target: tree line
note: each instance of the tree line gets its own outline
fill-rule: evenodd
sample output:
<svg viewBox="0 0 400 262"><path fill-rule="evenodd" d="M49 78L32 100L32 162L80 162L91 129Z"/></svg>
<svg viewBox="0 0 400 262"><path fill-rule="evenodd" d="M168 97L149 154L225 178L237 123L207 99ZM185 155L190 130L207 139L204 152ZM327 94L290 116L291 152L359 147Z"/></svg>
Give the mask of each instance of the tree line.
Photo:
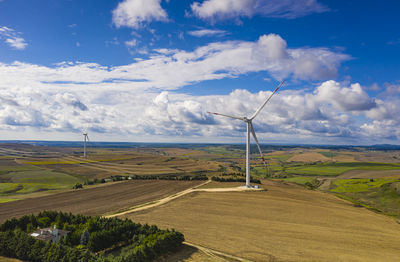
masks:
<svg viewBox="0 0 400 262"><path fill-rule="evenodd" d="M246 178L240 177L218 177L214 176L210 179L213 181L222 182L246 182ZM261 184L261 181L259 179L251 178L250 181L252 183Z"/></svg>
<svg viewBox="0 0 400 262"><path fill-rule="evenodd" d="M172 230L161 230L156 226L142 225L127 219L93 217L53 211L44 211L36 215L27 215L18 219L14 218L6 221L0 225L0 255L30 261L105 261L109 262L116 261L151 261L164 254L175 250L180 247L185 237L179 232ZM61 240L57 243L40 241L34 238L28 234L39 228L49 227L54 225L58 228L70 231L66 238ZM123 247L119 256L108 255L106 252Z"/></svg>
<svg viewBox="0 0 400 262"><path fill-rule="evenodd" d="M117 182L115 181L134 180L170 180L185 181L204 180L208 180L207 176L203 174L197 174L193 175L135 175L123 176L121 175L111 176L107 178L99 179L96 178L92 180L85 180L85 182L81 183L77 183L71 188L74 189L79 189L83 188L84 185L92 185L100 183L107 183L105 182L110 181Z"/></svg>

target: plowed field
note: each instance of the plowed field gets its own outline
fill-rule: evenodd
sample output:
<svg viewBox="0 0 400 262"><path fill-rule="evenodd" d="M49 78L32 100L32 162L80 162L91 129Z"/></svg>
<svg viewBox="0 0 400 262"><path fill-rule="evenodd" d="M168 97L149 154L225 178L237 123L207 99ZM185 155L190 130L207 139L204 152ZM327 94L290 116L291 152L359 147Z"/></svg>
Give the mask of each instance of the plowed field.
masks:
<svg viewBox="0 0 400 262"><path fill-rule="evenodd" d="M156 200L176 193L199 184L204 183L204 181L192 181L140 180L134 180L97 187L65 192L52 195L21 200L8 203L4 203L0 204L0 222L13 217L18 217L26 214L37 213L43 210L57 210L67 212L78 213L88 215L99 215L108 214L119 211L138 205Z"/></svg>

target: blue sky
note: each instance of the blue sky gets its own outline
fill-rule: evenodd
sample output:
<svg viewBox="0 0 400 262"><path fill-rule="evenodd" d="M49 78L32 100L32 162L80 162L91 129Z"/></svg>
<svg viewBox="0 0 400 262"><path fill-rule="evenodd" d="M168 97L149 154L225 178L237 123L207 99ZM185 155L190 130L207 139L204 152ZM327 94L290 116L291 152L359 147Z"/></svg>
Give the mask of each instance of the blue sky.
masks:
<svg viewBox="0 0 400 262"><path fill-rule="evenodd" d="M257 133L262 143L370 144L385 143L399 144L400 104L400 33L398 29L400 4L396 1L240 0L45 0L0 0L0 136L5 139L79 140L82 130L88 130L93 140L105 141L164 142L242 142L245 127L242 123L207 115L207 110L238 115L250 115L261 104L281 80L286 79L285 85L254 122Z"/></svg>

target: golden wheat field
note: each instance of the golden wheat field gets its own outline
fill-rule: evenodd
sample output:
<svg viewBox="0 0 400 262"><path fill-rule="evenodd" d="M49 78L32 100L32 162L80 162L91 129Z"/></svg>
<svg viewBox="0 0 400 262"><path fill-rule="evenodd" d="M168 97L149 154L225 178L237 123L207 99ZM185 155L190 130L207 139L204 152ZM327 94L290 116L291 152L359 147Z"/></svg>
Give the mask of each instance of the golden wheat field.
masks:
<svg viewBox="0 0 400 262"><path fill-rule="evenodd" d="M306 190L295 185L264 181L264 185L269 191L257 192L195 192L156 208L126 215L135 221L153 224L166 228L174 228L184 233L186 241L229 254L254 261L397 261L400 257L400 250L398 246L400 242L400 224L393 219L353 205L334 196L316 191Z"/></svg>

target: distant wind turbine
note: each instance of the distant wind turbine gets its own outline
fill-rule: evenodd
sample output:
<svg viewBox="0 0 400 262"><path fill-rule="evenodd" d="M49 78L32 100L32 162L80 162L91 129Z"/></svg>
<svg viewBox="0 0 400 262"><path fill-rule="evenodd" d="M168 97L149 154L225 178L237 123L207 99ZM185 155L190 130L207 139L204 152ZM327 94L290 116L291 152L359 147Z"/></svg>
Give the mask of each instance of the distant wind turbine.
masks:
<svg viewBox="0 0 400 262"><path fill-rule="evenodd" d="M250 118L244 117L240 117L232 116L224 114L208 112L206 113L227 117L244 121L247 125L247 129L246 150L246 187L251 187L250 184L250 133L252 134L254 139L256 143L262 159L264 164L264 166L266 166L265 159L260 146L253 127L252 120L256 117L269 101L272 97L284 83L284 81L283 80L268 98L261 106Z"/></svg>
<svg viewBox="0 0 400 262"><path fill-rule="evenodd" d="M87 141L89 141L88 133L86 132L83 133L84 139L84 156L86 159L87 155L86 150L86 145Z"/></svg>

